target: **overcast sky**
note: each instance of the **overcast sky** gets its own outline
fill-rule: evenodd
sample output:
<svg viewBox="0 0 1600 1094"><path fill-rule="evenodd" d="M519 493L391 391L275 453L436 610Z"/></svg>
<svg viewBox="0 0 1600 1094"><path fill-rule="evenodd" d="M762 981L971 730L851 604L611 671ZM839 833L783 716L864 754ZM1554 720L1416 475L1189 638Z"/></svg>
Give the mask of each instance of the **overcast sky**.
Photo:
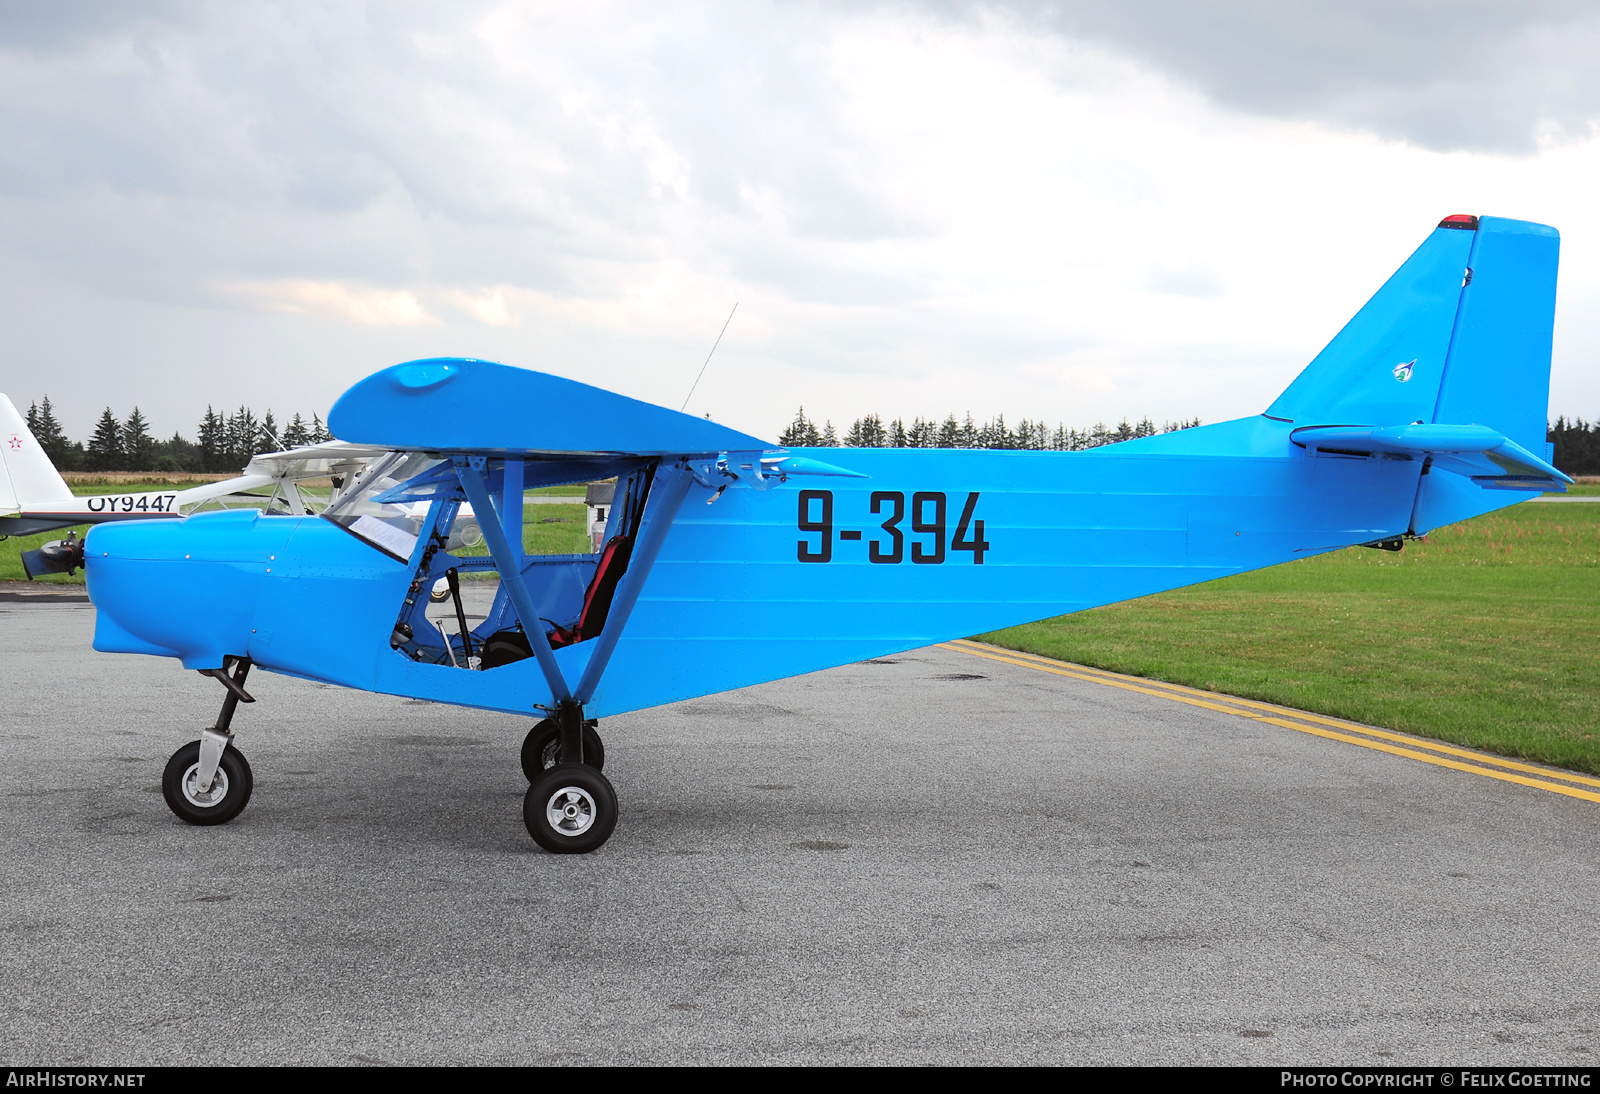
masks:
<svg viewBox="0 0 1600 1094"><path fill-rule="evenodd" d="M1446 213L1469 212L1545 221L1564 234L1551 413L1600 417L1600 234L1589 224L1600 183L1600 14L1593 3L1331 2L791 3L157 3L63 1L0 6L0 388L23 407L48 393L72 436L84 437L104 405L123 417L136 402L159 432L191 435L206 404L322 413L351 382L396 361L435 355L479 356L565 375L677 408L735 301L739 308L688 409L772 438L800 406L839 425L860 414L1028 416L1080 426L1127 417L1227 419L1261 411Z"/></svg>

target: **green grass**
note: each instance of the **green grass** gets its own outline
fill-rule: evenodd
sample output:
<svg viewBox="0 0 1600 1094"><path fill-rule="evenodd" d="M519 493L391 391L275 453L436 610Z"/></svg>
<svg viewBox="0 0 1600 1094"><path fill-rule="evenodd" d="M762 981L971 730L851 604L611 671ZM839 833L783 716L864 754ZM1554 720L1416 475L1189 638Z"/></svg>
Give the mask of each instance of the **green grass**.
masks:
<svg viewBox="0 0 1600 1094"><path fill-rule="evenodd" d="M1600 772L1600 504L1526 504L1437 531L1399 553L1353 548L1240 576L981 636L984 641L1074 662L1281 704L1578 770Z"/></svg>
<svg viewBox="0 0 1600 1094"><path fill-rule="evenodd" d="M525 507L524 532L524 551L529 554L559 554L588 553L592 549L587 531L588 511L584 504L569 505L545 505Z"/></svg>
<svg viewBox="0 0 1600 1094"><path fill-rule="evenodd" d="M587 533L587 508L582 503L571 505L551 505L525 506L524 511L523 542L527 554L568 554L589 553L591 549ZM461 556L481 556L489 554L487 544L481 544L476 547L455 553Z"/></svg>
<svg viewBox="0 0 1600 1094"><path fill-rule="evenodd" d="M66 538L69 529L60 529L39 535L20 537L10 537L0 542L0 581L22 581L27 580L21 561L21 552L39 547L49 541ZM58 575L43 576L35 580L37 584L51 584L84 585L84 573L80 570L74 576ZM81 537L86 530L83 526L75 529Z"/></svg>

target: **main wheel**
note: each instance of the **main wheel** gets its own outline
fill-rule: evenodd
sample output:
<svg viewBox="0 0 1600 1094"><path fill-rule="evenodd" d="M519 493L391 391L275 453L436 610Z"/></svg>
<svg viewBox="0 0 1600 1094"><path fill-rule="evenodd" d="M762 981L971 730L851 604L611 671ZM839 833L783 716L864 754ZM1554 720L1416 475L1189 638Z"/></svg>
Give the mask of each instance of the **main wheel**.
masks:
<svg viewBox="0 0 1600 1094"><path fill-rule="evenodd" d="M559 759L559 730L553 719L544 719L535 725L525 739L521 752L521 766L530 783L543 771L555 766ZM584 723L583 734L584 764L598 771L604 768L604 747L596 728L597 720L589 720Z"/></svg>
<svg viewBox="0 0 1600 1094"><path fill-rule="evenodd" d="M210 789L204 793L198 789L199 741L184 745L175 752L166 765L162 781L163 796L171 811L187 823L204 826L223 824L233 819L246 807L253 788L253 773L247 760L237 748L231 745L224 751Z"/></svg>
<svg viewBox="0 0 1600 1094"><path fill-rule="evenodd" d="M536 842L552 853L587 853L602 846L613 832L617 818L617 802L614 788L602 773L586 764L562 763L540 772L527 793L524 805L525 824Z"/></svg>

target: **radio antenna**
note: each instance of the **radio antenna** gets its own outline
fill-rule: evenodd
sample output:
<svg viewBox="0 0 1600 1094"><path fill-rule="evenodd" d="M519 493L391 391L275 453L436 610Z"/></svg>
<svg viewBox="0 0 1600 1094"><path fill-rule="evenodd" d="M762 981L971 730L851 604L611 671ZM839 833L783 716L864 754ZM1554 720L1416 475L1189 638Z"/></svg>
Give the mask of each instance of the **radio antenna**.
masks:
<svg viewBox="0 0 1600 1094"><path fill-rule="evenodd" d="M729 324L738 306L738 301L730 311L728 318L713 345L680 410L685 411L689 402L703 375L708 364Z"/></svg>

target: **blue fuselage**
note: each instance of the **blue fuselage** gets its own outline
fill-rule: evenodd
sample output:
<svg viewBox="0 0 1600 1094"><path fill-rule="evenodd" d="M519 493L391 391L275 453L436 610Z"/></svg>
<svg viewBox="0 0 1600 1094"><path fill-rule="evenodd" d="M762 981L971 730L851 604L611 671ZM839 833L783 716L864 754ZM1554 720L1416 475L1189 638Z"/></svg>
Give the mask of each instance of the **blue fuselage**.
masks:
<svg viewBox="0 0 1600 1094"><path fill-rule="evenodd" d="M1312 456L1288 440L1292 424L1256 417L1079 452L865 449L809 450L806 455L859 472L864 478L793 478L769 490L689 488L588 711L603 716L811 671L1088 608L1431 527L1516 502L1523 496L1485 491L1409 459ZM551 705L551 691L532 658L482 672L415 660L390 644L419 560L401 563L327 520L236 512L96 527L86 543L89 592L98 609L96 650L178 656L187 668L219 668L225 656L246 656L265 669L357 688L523 714ZM574 612L594 559L528 557L522 572L543 616L560 623ZM595 641L556 649L563 676L578 679Z"/></svg>

